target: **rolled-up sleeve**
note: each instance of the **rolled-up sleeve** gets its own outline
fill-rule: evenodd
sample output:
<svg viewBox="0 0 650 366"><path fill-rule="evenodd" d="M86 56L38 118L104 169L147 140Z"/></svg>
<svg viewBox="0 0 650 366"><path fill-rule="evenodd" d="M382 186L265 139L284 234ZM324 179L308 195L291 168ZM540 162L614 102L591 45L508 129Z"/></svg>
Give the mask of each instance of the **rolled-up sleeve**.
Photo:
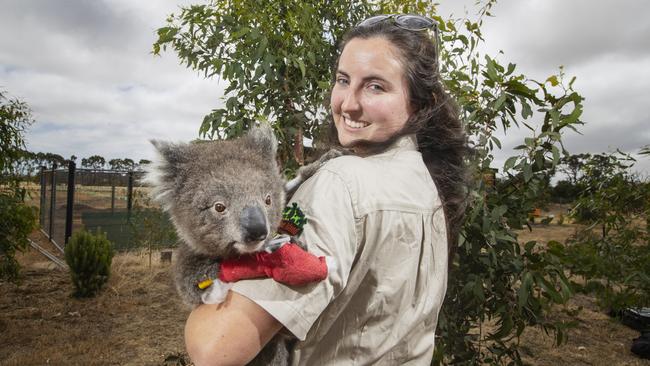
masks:
<svg viewBox="0 0 650 366"><path fill-rule="evenodd" d="M338 173L325 169L320 169L316 174L305 182L294 195L290 204L296 203L306 219L300 239L314 255L331 257L335 265L330 267L327 279L320 282L299 287L290 287L269 279L246 280L235 283L232 290L250 299L262 307L281 323L300 340L304 340L311 327L331 301L345 288L358 247L357 235L355 231L355 218L353 196L350 191L350 187Z"/></svg>

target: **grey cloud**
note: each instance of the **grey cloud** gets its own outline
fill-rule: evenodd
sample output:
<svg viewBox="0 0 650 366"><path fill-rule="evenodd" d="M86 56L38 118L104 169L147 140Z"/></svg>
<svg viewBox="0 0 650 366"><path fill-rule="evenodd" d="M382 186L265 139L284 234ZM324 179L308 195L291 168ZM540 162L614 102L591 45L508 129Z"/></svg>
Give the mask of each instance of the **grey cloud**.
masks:
<svg viewBox="0 0 650 366"><path fill-rule="evenodd" d="M198 137L198 130L203 116L220 103L219 98L223 89L216 80L207 80L180 65L175 54L169 52L157 58L150 54L156 28L165 25L165 19L168 14L177 10L177 1L135 2L129 0L95 1L15 1L4 4L0 19L0 87L27 102L33 110L36 121L27 134L28 147L33 150L52 152L67 156L72 154L81 157L97 154L114 157L146 158L150 150L148 140L152 138L189 140Z"/></svg>
<svg viewBox="0 0 650 366"><path fill-rule="evenodd" d="M204 80L200 75L181 66L173 51L156 58L150 54L156 28L164 26L166 16L178 10L178 3L197 3L201 0L159 0L152 2L125 0L65 0L59 1L3 0L0 22L0 87L25 100L32 106L37 121L28 134L28 143L31 149L81 157L98 154L108 157L150 158L153 151L147 142L151 138L186 140L197 137L201 118L218 104L224 86L216 80ZM502 61L517 63L519 72L541 81L557 70L557 65L565 65L567 76L577 76L575 87L585 98L583 136L569 133L564 137L571 152L601 152L617 148L635 153L643 145L650 143L648 103L650 99L650 22L644 18L650 13L650 2L639 0L607 1L570 0L500 0L493 11L495 17L486 20L483 30L486 41L483 51L492 55L503 49ZM496 152L496 167L508 156L516 154L511 149L529 135L529 131L512 129L502 139L504 150ZM475 0L448 0L439 5L440 14L462 14L464 7L473 12ZM650 158L642 158L639 165L650 172Z"/></svg>
<svg viewBox="0 0 650 366"><path fill-rule="evenodd" d="M493 13L497 16L486 21L484 34L501 49L508 50L508 54L534 67L540 67L550 65L577 65L595 58L613 54L633 58L643 57L650 54L650 23L647 19L648 9L648 2L637 0L605 1L597 2L585 0L559 1L561 0L531 1L504 0L497 3ZM494 34L502 37L489 37Z"/></svg>

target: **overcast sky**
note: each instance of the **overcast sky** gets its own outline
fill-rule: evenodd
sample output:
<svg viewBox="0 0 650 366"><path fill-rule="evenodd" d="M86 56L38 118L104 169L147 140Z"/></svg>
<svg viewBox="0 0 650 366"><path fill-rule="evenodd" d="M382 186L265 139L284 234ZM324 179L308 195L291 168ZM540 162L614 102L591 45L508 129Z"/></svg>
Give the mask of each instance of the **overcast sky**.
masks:
<svg viewBox="0 0 650 366"><path fill-rule="evenodd" d="M32 151L51 152L67 157L74 154L80 158L96 154L109 158L149 159L153 154L148 139L190 140L197 137L202 117L219 104L223 87L214 79L208 80L179 64L176 55L170 51L157 58L150 54L156 28L164 26L167 15L178 11L179 4L198 3L202 1L161 0L151 1L114 0L0 0L0 88L31 105L36 122L27 133L28 149ZM650 140L650 0L500 0L492 11L494 17L486 20L483 31L486 41L485 51L493 55L502 50L501 61L517 63L519 72L542 81L563 65L568 76L576 76L575 89L585 97L582 134L566 133L566 146L571 153L612 151L617 148L634 154ZM441 3L439 14L461 16L465 10L474 13L474 0L455 0ZM510 131L505 139L507 150L520 142L527 131ZM640 157L636 167L646 175L650 174L650 157ZM497 155L499 164L511 151L505 151Z"/></svg>

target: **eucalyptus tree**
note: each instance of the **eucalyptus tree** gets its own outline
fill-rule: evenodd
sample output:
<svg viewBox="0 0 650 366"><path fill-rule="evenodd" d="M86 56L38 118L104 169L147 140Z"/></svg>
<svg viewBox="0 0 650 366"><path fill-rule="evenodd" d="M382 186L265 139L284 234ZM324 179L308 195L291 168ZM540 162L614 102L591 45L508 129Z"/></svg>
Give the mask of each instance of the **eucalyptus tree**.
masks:
<svg viewBox="0 0 650 366"><path fill-rule="evenodd" d="M24 251L28 246L28 236L36 226L36 218L35 209L25 204L26 190L20 186L19 177L16 170L21 159L26 156L24 135L27 129L33 122L29 106L24 102L16 98L7 98L4 92L0 91L0 279L8 279L14 281L18 279L19 264L15 259L15 251Z"/></svg>

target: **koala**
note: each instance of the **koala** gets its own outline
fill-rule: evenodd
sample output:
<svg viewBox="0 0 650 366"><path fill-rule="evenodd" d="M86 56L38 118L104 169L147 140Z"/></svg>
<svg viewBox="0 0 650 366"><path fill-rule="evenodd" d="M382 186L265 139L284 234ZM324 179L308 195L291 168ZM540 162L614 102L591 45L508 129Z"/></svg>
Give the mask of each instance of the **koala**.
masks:
<svg viewBox="0 0 650 366"><path fill-rule="evenodd" d="M152 186L151 196L169 213L180 239L173 270L175 283L178 293L185 303L194 306L203 302L205 291L196 286L200 281L218 278L219 260L259 251L271 237L280 222L285 204L285 184L276 161L277 141L270 127L252 128L245 136L233 140L175 144L158 141L152 141L160 157L147 170L143 182ZM288 365L290 350L296 339L280 334L274 338L250 364L255 365ZM290 194L326 161L341 154L333 149L314 163L300 169L296 178L287 184L286 188Z"/></svg>

